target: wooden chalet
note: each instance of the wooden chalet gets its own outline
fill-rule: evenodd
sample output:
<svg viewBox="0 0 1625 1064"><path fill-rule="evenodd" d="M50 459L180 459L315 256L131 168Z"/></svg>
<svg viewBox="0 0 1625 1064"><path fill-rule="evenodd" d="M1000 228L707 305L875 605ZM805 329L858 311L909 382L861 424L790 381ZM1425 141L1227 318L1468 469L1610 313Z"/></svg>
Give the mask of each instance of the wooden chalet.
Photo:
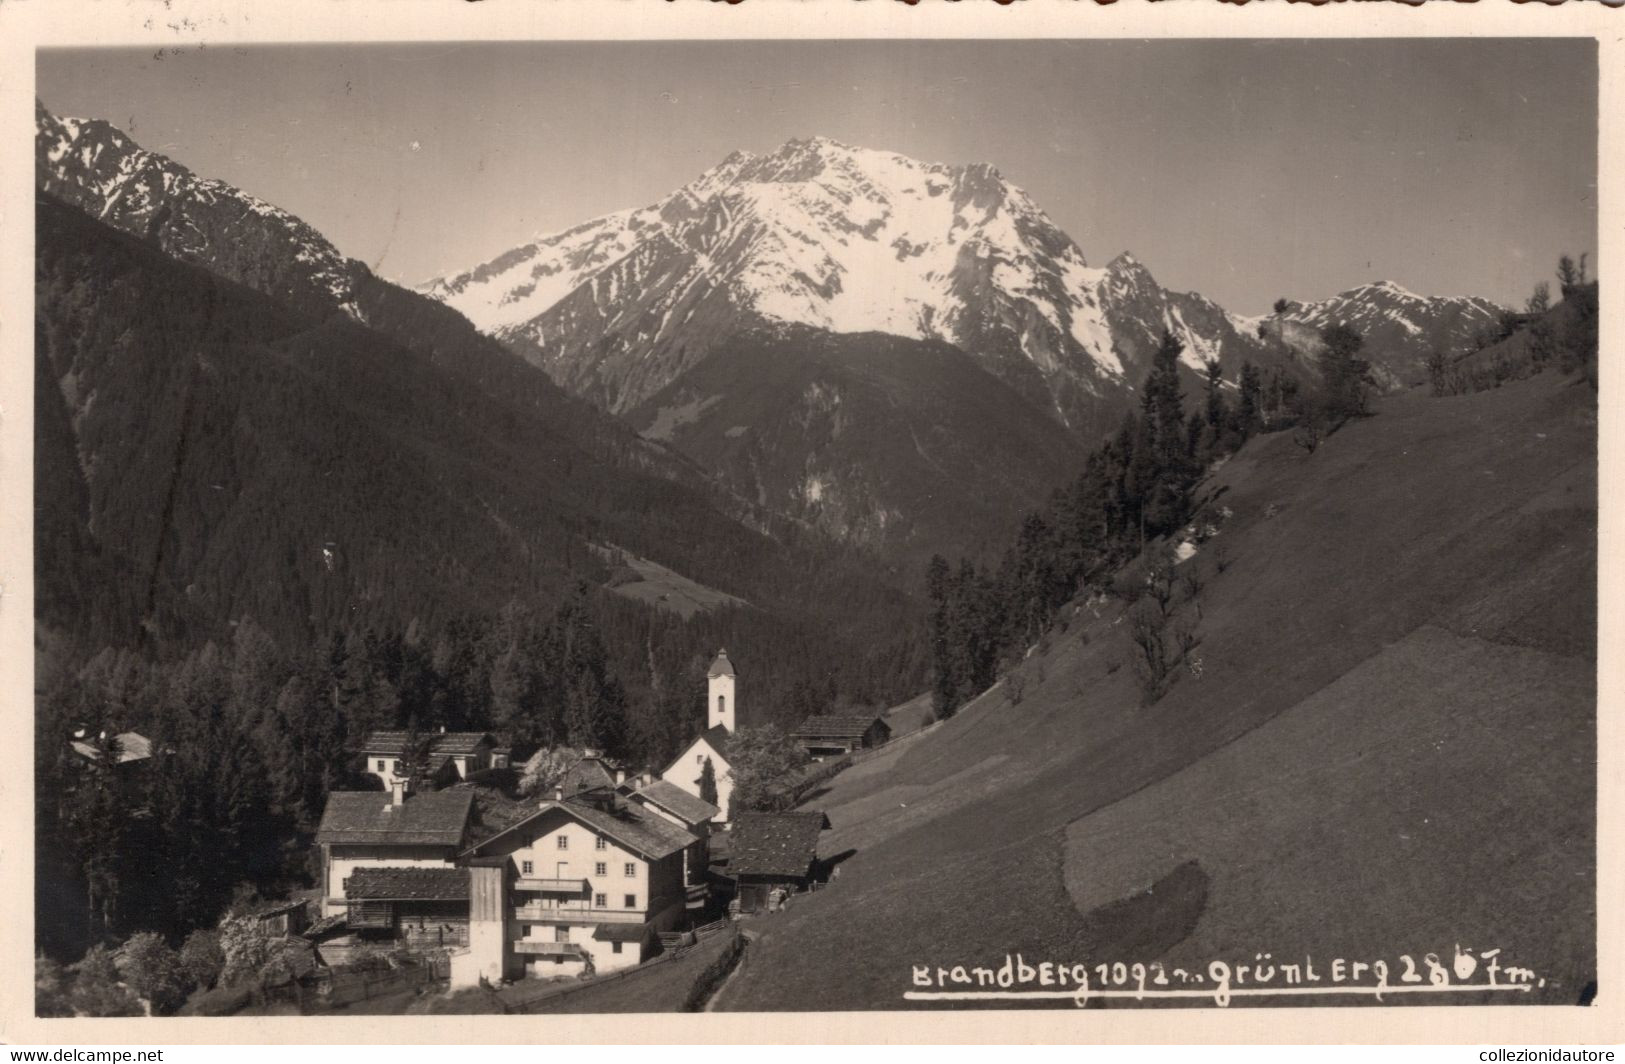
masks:
<svg viewBox="0 0 1625 1064"><path fill-rule="evenodd" d="M791 738L800 745L811 758L818 759L849 754L857 750L878 747L891 739L891 728L878 716L856 715L817 715L808 718L791 734Z"/></svg>
<svg viewBox="0 0 1625 1064"><path fill-rule="evenodd" d="M404 782L398 779L390 792L331 792L315 839L323 851L322 911L326 916L350 907L349 882L357 870L372 868L451 868L470 837L474 796L470 790L458 789L406 796Z"/></svg>
<svg viewBox="0 0 1625 1064"><path fill-rule="evenodd" d="M413 949L465 946L469 943L469 914L470 872L465 868L394 867L365 867L354 870L345 882L348 929L363 934L374 933Z"/></svg>
<svg viewBox="0 0 1625 1064"><path fill-rule="evenodd" d="M737 906L741 914L775 909L788 894L809 888L815 876L819 835L830 826L827 816L819 811L774 813L754 812L740 814L732 824L728 875L735 881Z"/></svg>

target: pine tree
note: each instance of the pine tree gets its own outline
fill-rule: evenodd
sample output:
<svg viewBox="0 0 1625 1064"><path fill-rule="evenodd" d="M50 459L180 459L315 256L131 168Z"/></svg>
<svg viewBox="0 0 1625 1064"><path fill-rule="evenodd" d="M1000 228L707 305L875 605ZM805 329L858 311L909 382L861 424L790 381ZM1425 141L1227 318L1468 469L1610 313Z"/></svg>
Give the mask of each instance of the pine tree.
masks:
<svg viewBox="0 0 1625 1064"><path fill-rule="evenodd" d="M1358 332L1338 323L1324 330L1322 336L1324 347L1319 360L1325 411L1333 429L1348 419L1367 413L1371 383L1370 363L1358 357L1364 341Z"/></svg>
<svg viewBox="0 0 1625 1064"><path fill-rule="evenodd" d="M1223 383L1222 366L1216 358L1204 361L1205 377L1205 399L1204 410L1207 424L1213 427L1216 433L1222 428L1227 419L1227 407L1223 392Z"/></svg>
<svg viewBox="0 0 1625 1064"><path fill-rule="evenodd" d="M1244 362L1239 377L1239 394L1236 420L1243 438L1249 438L1257 431L1261 423L1261 382L1258 370L1249 362Z"/></svg>

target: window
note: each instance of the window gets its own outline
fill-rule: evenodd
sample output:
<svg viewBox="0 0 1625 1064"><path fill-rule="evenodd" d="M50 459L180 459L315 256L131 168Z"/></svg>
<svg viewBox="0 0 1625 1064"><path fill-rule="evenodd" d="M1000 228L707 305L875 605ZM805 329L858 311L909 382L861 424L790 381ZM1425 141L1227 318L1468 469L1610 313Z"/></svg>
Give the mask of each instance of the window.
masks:
<svg viewBox="0 0 1625 1064"><path fill-rule="evenodd" d="M625 897L625 907L629 909L633 909L637 908L637 902L636 895L632 894L627 894Z"/></svg>
<svg viewBox="0 0 1625 1064"><path fill-rule="evenodd" d="M533 862L529 860L521 861L521 871L522 875L529 876L533 874L534 867Z"/></svg>
<svg viewBox="0 0 1625 1064"><path fill-rule="evenodd" d="M402 762L399 760L395 760L392 765L392 771L395 773L400 773L402 766Z"/></svg>
<svg viewBox="0 0 1625 1064"><path fill-rule="evenodd" d="M607 894L601 893L594 893L594 906L598 908L607 908Z"/></svg>
<svg viewBox="0 0 1625 1064"><path fill-rule="evenodd" d="M557 837L557 849L562 850L568 850L568 837L562 834Z"/></svg>
<svg viewBox="0 0 1625 1064"><path fill-rule="evenodd" d="M569 926L556 926L554 933L554 942L570 942Z"/></svg>
<svg viewBox="0 0 1625 1064"><path fill-rule="evenodd" d="M722 715L726 713L726 696L719 694L717 698L717 706L719 715Z"/></svg>
<svg viewBox="0 0 1625 1064"><path fill-rule="evenodd" d="M704 758L704 754L696 754L696 764L703 764Z"/></svg>
<svg viewBox="0 0 1625 1064"><path fill-rule="evenodd" d="M634 877L637 873L636 865L630 861L624 864L624 876L629 877Z"/></svg>
<svg viewBox="0 0 1625 1064"><path fill-rule="evenodd" d="M602 837L597 837L595 840L595 849L601 851L607 849L607 841Z"/></svg>
<svg viewBox="0 0 1625 1064"><path fill-rule="evenodd" d="M385 760L379 759L376 763L376 767L377 771L382 772L385 770Z"/></svg>
<svg viewBox="0 0 1625 1064"><path fill-rule="evenodd" d="M597 862L595 865L594 875L599 876L603 876L607 875L607 864L604 862Z"/></svg>
<svg viewBox="0 0 1625 1064"><path fill-rule="evenodd" d="M612 953L617 954L621 954L623 943L621 942L617 941L612 943Z"/></svg>

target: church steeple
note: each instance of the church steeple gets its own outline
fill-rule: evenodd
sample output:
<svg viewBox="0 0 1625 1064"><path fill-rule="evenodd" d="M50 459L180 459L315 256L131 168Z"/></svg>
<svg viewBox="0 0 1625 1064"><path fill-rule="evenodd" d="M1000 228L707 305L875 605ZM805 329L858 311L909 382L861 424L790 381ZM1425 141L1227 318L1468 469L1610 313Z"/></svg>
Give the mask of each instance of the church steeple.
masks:
<svg viewBox="0 0 1625 1064"><path fill-rule="evenodd" d="M708 729L719 725L731 734L735 729L735 721L737 717L737 705L735 697L736 673L724 650L720 650L708 672Z"/></svg>

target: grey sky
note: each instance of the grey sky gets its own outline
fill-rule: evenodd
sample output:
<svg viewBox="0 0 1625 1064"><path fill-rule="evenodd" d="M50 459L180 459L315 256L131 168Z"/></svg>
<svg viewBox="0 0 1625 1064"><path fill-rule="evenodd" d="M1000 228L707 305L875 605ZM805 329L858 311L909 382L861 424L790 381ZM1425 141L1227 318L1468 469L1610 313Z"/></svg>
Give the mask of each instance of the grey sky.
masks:
<svg viewBox="0 0 1625 1064"><path fill-rule="evenodd" d="M1314 299L1368 280L1389 278L1420 292L1521 300L1563 252L1593 251L1596 240L1596 50L1589 39L1332 41L826 42L609 43L209 48L155 56L150 49L40 52L38 92L57 114L108 118L141 143L297 213L386 276L412 282L477 263L540 233L655 200L739 148L765 153L791 137L819 135L939 162L989 161L1034 197L1098 265L1129 249L1167 286L1200 291L1239 313L1261 313L1277 295Z"/></svg>

